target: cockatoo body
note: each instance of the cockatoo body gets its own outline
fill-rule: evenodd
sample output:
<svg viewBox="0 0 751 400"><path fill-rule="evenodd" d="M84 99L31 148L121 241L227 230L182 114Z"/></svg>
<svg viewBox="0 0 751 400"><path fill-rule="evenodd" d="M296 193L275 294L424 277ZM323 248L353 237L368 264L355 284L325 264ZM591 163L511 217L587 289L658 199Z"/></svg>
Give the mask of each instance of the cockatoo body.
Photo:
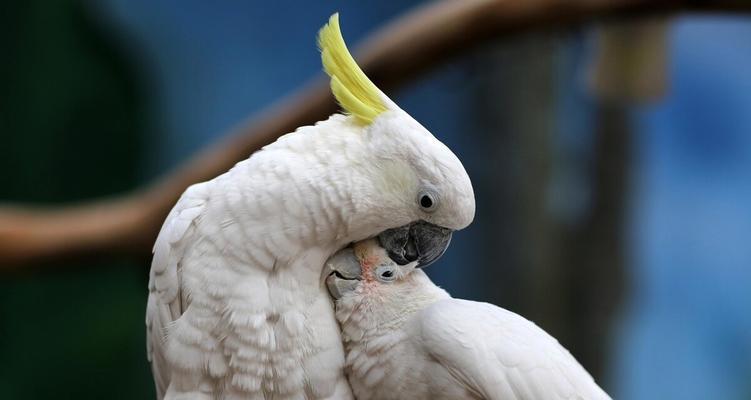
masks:
<svg viewBox="0 0 751 400"><path fill-rule="evenodd" d="M289 133L215 179L189 187L169 214L155 243L146 315L148 351L160 399L349 399L353 397L343 373L344 357L340 334L322 275L323 264L333 253L352 242L377 236L396 262L426 265L438 258L447 247L452 231L468 226L474 215L474 199L470 180L456 156L388 98L363 74L348 52L340 33L336 14L318 35L324 67L331 77L332 91L348 115L334 115L325 121Z"/></svg>
<svg viewBox="0 0 751 400"><path fill-rule="evenodd" d="M484 399L507 400L547 400L568 399L605 400L610 398L568 351L553 338L533 323L514 313L490 304L456 299L432 283L425 273L414 264L396 265L377 241L367 240L338 253L328 261L325 270L330 274L326 281L331 293L336 300L336 316L341 325L346 355L346 371L356 399Z"/></svg>

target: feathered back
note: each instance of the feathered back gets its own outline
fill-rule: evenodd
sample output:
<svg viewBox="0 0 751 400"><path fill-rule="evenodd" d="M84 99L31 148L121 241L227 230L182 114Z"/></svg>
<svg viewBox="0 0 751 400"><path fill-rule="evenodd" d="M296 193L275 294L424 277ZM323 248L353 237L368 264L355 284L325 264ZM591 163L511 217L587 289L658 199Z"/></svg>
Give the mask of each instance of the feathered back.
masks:
<svg viewBox="0 0 751 400"><path fill-rule="evenodd" d="M331 15L328 23L321 28L318 35L318 45L320 49L324 69L331 78L331 88L335 97L345 112L355 117L356 121L364 126L373 122L376 117L387 109L381 97L382 93L364 73L354 60L345 43L340 30L338 13Z"/></svg>

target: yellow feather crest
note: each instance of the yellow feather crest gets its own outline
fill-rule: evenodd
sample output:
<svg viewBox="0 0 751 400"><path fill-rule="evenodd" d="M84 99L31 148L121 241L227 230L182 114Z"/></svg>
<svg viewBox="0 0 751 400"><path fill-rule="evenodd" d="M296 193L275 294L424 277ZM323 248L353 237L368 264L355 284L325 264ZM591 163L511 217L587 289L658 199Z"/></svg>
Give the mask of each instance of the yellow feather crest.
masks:
<svg viewBox="0 0 751 400"><path fill-rule="evenodd" d="M320 49L324 69L331 78L331 88L335 97L345 112L354 116L357 122L363 125L369 125L376 117L387 109L381 98L381 92L359 67L348 50L341 33L339 22L338 13L331 15L328 23L321 28L318 35L318 45Z"/></svg>

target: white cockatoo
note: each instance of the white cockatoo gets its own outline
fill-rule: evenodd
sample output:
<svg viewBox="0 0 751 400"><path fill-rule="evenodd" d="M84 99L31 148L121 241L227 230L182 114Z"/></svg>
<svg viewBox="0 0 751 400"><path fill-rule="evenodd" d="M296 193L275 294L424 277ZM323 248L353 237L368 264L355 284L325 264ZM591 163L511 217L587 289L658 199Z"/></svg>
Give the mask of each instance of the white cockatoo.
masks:
<svg viewBox="0 0 751 400"><path fill-rule="evenodd" d="M352 242L375 237L382 243L396 263L426 265L437 259L447 247L453 231L466 227L473 219L475 207L471 183L459 159L433 135L385 96L364 74L348 52L335 14L318 34L324 68L330 77L332 91L345 113L285 135L215 179L189 187L168 215L155 244L146 314L148 351L159 399L348 399L353 397L343 372L344 355L340 332L322 274L323 265L330 256Z"/></svg>
<svg viewBox="0 0 751 400"><path fill-rule="evenodd" d="M565 399L604 400L610 398L566 349L539 327L519 315L490 304L452 298L447 292L435 285L415 262L400 266L388 257L387 252L377 241L369 239L342 250L327 261L324 271L328 288L335 301L336 315L342 330L346 356L345 370L355 397L360 400L377 399L478 399L511 400L554 400Z"/></svg>

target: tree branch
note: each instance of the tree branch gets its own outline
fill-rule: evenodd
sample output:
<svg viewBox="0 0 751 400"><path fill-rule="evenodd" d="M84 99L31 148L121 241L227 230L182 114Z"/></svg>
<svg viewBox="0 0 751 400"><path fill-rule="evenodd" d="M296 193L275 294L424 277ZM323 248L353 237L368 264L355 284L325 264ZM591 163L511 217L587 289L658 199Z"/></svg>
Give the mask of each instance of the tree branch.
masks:
<svg viewBox="0 0 751 400"><path fill-rule="evenodd" d="M198 154L183 165L151 185L119 198L97 200L79 205L45 208L6 206L0 208L0 270L8 270L43 261L90 257L96 255L132 255L146 257L165 217L182 192L191 184L213 178L280 136L297 128L324 119L337 110L325 82L319 79L249 121L222 140ZM559 29L608 18L688 11L717 12L751 12L751 3L746 0L691 1L621 0L467 0L459 1L443 0L417 9L387 25L367 39L358 53L360 64L372 79L387 92L403 86L422 73L484 42L528 30Z"/></svg>

